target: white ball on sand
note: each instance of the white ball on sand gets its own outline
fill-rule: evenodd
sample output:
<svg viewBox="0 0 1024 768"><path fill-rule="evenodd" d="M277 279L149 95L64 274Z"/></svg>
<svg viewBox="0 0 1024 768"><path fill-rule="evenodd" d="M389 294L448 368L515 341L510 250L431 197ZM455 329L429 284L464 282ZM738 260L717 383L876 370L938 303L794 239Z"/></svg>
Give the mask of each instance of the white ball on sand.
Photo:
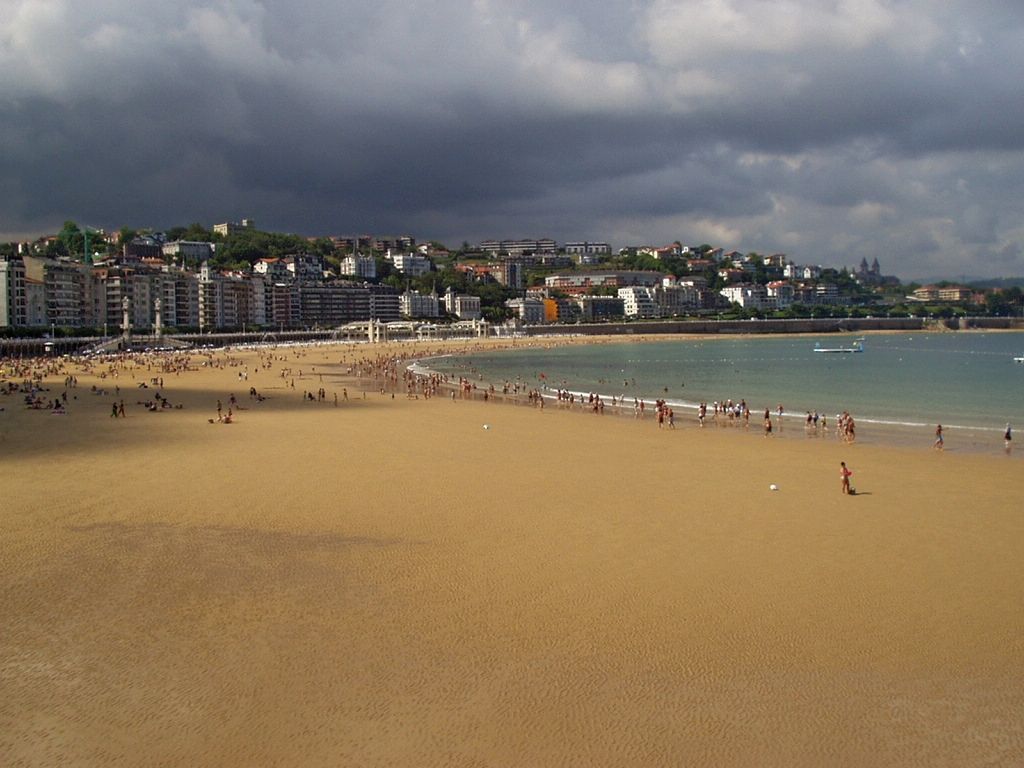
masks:
<svg viewBox="0 0 1024 768"><path fill-rule="evenodd" d="M490 429L490 425L488 424L484 424L483 427L484 430L488 430Z"/></svg>
<svg viewBox="0 0 1024 768"><path fill-rule="evenodd" d="M770 484L769 488L770 488L771 491L776 491L778 490L778 486L775 484Z"/></svg>

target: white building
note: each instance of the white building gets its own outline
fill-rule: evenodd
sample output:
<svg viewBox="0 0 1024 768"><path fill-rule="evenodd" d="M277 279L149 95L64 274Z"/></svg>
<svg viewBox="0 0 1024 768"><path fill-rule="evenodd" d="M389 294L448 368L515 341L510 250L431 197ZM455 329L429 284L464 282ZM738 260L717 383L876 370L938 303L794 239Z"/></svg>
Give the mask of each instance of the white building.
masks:
<svg viewBox="0 0 1024 768"><path fill-rule="evenodd" d="M767 291L765 287L759 284L743 283L725 287L719 293L729 301L737 304L746 309L762 309L766 307L767 301Z"/></svg>
<svg viewBox="0 0 1024 768"><path fill-rule="evenodd" d="M318 254L303 253L285 257L284 261L290 273L298 280L317 282L323 280L325 276L325 267L323 257Z"/></svg>
<svg viewBox="0 0 1024 768"><path fill-rule="evenodd" d="M417 291L406 291L399 296L400 313L405 317L418 318L422 317L435 318L439 316L439 300L436 293L422 294Z"/></svg>
<svg viewBox="0 0 1024 768"><path fill-rule="evenodd" d="M261 325L267 322L267 284L262 278L240 273L220 273L211 271L207 263L200 268L198 287L198 317L201 330L212 330L222 328L242 328L246 326Z"/></svg>
<svg viewBox="0 0 1024 768"><path fill-rule="evenodd" d="M634 318L656 318L661 316L661 310L658 304L655 289L638 286L631 286L618 289L618 297L623 300L624 316Z"/></svg>
<svg viewBox="0 0 1024 768"><path fill-rule="evenodd" d="M207 260L213 255L214 247L212 243L197 241L185 241L179 240L166 243L161 247L164 257L180 260L200 262Z"/></svg>
<svg viewBox="0 0 1024 768"><path fill-rule="evenodd" d="M481 302L479 297L467 295L459 295L455 297L454 308L454 313L460 320L475 320L482 318L481 306Z"/></svg>
<svg viewBox="0 0 1024 768"><path fill-rule="evenodd" d="M573 241L565 243L565 253L573 258L582 265L591 265L599 263L604 258L610 256L611 252L610 244L603 242Z"/></svg>
<svg viewBox="0 0 1024 768"><path fill-rule="evenodd" d="M432 263L430 259L423 255L411 253L398 253L391 256L391 260L396 270L410 277L418 277L431 272Z"/></svg>
<svg viewBox="0 0 1024 768"><path fill-rule="evenodd" d="M774 281L768 283L766 287L768 305L778 309L785 309L793 304L794 294L794 289L792 284L782 281Z"/></svg>
<svg viewBox="0 0 1024 768"><path fill-rule="evenodd" d="M479 250L495 255L503 253L511 255L555 253L557 249L557 244L553 239L547 238L540 239L498 240L486 240L480 243Z"/></svg>
<svg viewBox="0 0 1024 768"><path fill-rule="evenodd" d="M536 298L526 297L528 298L516 298L510 299L505 302L505 306L514 311L522 322L526 324L539 324L545 322L545 305L544 300Z"/></svg>
<svg viewBox="0 0 1024 768"><path fill-rule="evenodd" d="M376 268L376 262L372 256L362 256L358 254L354 254L343 258L340 263L340 274L344 276L350 276L362 279L376 279L377 275Z"/></svg>
<svg viewBox="0 0 1024 768"><path fill-rule="evenodd" d="M462 320L472 320L481 318L481 303L479 297L461 294L456 294L450 285L444 297L446 312L452 314Z"/></svg>
<svg viewBox="0 0 1024 768"><path fill-rule="evenodd" d="M595 272L583 271L550 275L545 277L545 287L552 289L557 289L569 293L576 293L589 291L598 288L636 286L653 287L661 283L663 277L662 273L643 271L616 270L605 272Z"/></svg>
<svg viewBox="0 0 1024 768"><path fill-rule="evenodd" d="M262 276L271 281L280 281L290 279L293 273L285 259L272 257L258 259L253 265L253 269L254 273Z"/></svg>
<svg viewBox="0 0 1024 768"><path fill-rule="evenodd" d="M817 266L802 266L791 263L787 263L783 269L783 274L787 279L808 280L815 280L821 277L821 267Z"/></svg>
<svg viewBox="0 0 1024 768"><path fill-rule="evenodd" d="M244 218L239 222L227 222L213 225L213 230L215 234L219 234L226 237L241 231L255 229L255 222L251 219Z"/></svg>

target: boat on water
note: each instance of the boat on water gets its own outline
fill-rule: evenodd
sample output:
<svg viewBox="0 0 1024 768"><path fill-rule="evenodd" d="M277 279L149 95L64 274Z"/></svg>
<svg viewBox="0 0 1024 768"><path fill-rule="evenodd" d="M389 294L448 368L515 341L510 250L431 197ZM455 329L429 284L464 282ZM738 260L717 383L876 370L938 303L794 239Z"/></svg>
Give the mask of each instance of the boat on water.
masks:
<svg viewBox="0 0 1024 768"><path fill-rule="evenodd" d="M864 353L864 338L857 338L850 346L828 347L823 347L819 342L815 346L812 352L819 353Z"/></svg>
<svg viewBox="0 0 1024 768"><path fill-rule="evenodd" d="M1024 356L1018 356L1020 357L1015 357L1013 358L1014 362L1024 364Z"/></svg>

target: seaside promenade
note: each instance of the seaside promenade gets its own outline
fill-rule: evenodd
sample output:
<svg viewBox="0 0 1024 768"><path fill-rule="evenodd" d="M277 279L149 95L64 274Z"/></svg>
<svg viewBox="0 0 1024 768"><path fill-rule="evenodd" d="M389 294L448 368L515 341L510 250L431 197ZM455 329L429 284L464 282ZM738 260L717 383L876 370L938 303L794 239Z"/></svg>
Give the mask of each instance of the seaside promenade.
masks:
<svg viewBox="0 0 1024 768"><path fill-rule="evenodd" d="M424 351L424 345L329 345L214 351L82 367L78 362L45 372L42 402L68 397L63 414L25 408L23 391L0 396L0 541L0 762L6 765L502 765L935 766L1012 765L1024 762L1024 556L1023 479L1013 458L823 441L743 439L736 429L698 429L691 418L659 431L652 419L598 418L555 407L511 407L490 399L407 397L397 365L392 384L354 372L381 368L378 358ZM839 461L851 466L856 496L840 494ZM506 341L426 344L439 353ZM20 389L28 370L6 379Z"/></svg>

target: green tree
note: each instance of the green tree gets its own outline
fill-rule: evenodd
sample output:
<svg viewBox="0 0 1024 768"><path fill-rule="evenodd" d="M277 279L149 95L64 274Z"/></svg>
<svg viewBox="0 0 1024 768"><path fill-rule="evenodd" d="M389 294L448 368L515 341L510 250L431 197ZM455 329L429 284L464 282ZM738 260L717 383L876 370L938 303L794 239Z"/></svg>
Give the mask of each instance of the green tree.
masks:
<svg viewBox="0 0 1024 768"><path fill-rule="evenodd" d="M761 259L758 259L755 263L755 269L754 278L755 282L761 285L765 285L769 282L769 278L767 268Z"/></svg>
<svg viewBox="0 0 1024 768"><path fill-rule="evenodd" d="M48 242L46 246L43 250L43 255L49 257L53 258L70 255L64 241L58 238L58 239Z"/></svg>
<svg viewBox="0 0 1024 768"><path fill-rule="evenodd" d="M117 242L118 246L123 247L136 237L139 235L136 229L125 226L118 231L118 238Z"/></svg>
<svg viewBox="0 0 1024 768"><path fill-rule="evenodd" d="M985 301L985 309L987 314L994 316L1005 316L1011 314L1011 305L1003 291L991 291L986 294Z"/></svg>
<svg viewBox="0 0 1024 768"><path fill-rule="evenodd" d="M84 235L78 225L73 221L64 221L64 225L58 235L60 241L64 247L64 255L84 254Z"/></svg>
<svg viewBox="0 0 1024 768"><path fill-rule="evenodd" d="M486 306L488 307L481 306L481 313L484 319L493 324L501 323L508 319L512 316L512 311L505 307Z"/></svg>
<svg viewBox="0 0 1024 768"><path fill-rule="evenodd" d="M1019 286L1012 286L1004 291L1006 300L1011 310L1012 314L1019 315L1024 315L1024 290Z"/></svg>
<svg viewBox="0 0 1024 768"><path fill-rule="evenodd" d="M320 255L326 257L333 255L335 250L333 241L326 237L320 237L313 241L310 248L312 252Z"/></svg>
<svg viewBox="0 0 1024 768"><path fill-rule="evenodd" d="M204 226L200 223L192 223L186 228L184 233L179 239L202 242L214 242L220 237Z"/></svg>
<svg viewBox="0 0 1024 768"><path fill-rule="evenodd" d="M242 230L224 238L215 237L213 241L220 240L215 255L211 261L211 265L219 268L234 264L245 263L250 265L262 258L278 257L309 252L309 242L304 238L293 234L270 233L254 230ZM190 239L194 234L201 240L204 230L200 231L194 230L190 227L186 234Z"/></svg>

